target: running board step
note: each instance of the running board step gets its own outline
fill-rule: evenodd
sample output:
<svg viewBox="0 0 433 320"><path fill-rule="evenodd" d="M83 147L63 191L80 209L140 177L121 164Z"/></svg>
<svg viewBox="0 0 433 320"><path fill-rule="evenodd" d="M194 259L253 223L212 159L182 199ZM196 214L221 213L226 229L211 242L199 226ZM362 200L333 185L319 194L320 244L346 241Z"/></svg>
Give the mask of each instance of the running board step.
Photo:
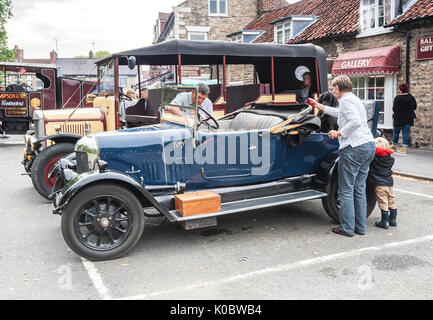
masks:
<svg viewBox="0 0 433 320"><path fill-rule="evenodd" d="M187 217L182 217L177 210L168 211L173 218L173 221L179 221L177 222L215 217L223 215L246 211L283 205L286 204L302 201L322 198L327 196L328 194L312 189L298 192L282 194L265 197L229 202L225 203L221 203L221 211L216 213L206 214Z"/></svg>

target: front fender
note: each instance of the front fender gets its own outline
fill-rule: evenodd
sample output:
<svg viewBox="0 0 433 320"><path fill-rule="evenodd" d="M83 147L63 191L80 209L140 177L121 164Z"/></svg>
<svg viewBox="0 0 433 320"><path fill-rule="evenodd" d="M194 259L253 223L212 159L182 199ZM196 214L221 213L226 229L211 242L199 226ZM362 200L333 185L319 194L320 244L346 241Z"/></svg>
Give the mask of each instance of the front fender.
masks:
<svg viewBox="0 0 433 320"><path fill-rule="evenodd" d="M44 142L50 140L56 143L64 142L75 143L80 139L82 138L82 136L73 134L54 134L56 135L45 136L39 139L34 142L34 149L38 149L42 144Z"/></svg>
<svg viewBox="0 0 433 320"><path fill-rule="evenodd" d="M75 195L86 188L92 185L109 183L110 182L120 184L127 188L135 194L143 206L149 206L149 204L154 207L171 221L173 220L167 208L156 200L151 193L129 176L118 172L109 171L104 173L94 172L87 172L79 175L65 185L65 186L61 191L56 194L54 202L55 209L53 211L54 214L61 214L68 205Z"/></svg>

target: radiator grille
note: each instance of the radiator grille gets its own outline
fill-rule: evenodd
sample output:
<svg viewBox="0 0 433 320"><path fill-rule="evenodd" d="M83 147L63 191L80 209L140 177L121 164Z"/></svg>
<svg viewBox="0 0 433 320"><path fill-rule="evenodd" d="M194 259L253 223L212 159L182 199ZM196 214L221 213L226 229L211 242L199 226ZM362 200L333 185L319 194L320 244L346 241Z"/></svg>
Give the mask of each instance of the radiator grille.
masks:
<svg viewBox="0 0 433 320"><path fill-rule="evenodd" d="M85 135L85 124L67 123L61 126L61 132L64 133L68 133L75 134L83 136ZM88 127L91 132L91 125L89 122Z"/></svg>
<svg viewBox="0 0 433 320"><path fill-rule="evenodd" d="M79 174L84 173L89 171L89 169L88 156L86 152L77 151L76 154L77 167L77 171Z"/></svg>

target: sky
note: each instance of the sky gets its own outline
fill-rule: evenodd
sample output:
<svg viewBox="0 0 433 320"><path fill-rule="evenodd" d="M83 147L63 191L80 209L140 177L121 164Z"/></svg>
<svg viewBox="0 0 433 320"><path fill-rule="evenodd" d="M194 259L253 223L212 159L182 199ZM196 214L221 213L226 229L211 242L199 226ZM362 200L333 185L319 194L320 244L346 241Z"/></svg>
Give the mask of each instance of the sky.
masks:
<svg viewBox="0 0 433 320"><path fill-rule="evenodd" d="M49 58L49 52L56 49L56 43L54 39L58 39L58 50L59 56L64 58L87 54L94 48L92 43L95 42L95 51L106 50L112 53L150 45L153 39L153 28L159 12L171 12L173 7L183 2L183 0L115 0L12 0L14 17L7 23L6 27L8 34L8 44L11 49L15 44L24 50L24 58Z"/></svg>

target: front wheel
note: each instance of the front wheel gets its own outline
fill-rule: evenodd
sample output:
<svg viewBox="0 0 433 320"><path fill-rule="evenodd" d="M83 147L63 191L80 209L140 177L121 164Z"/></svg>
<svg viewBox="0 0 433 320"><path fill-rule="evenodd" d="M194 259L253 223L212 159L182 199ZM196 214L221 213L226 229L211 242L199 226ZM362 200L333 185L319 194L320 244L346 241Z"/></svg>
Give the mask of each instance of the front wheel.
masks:
<svg viewBox="0 0 433 320"><path fill-rule="evenodd" d="M99 184L87 188L76 195L68 205L62 214L61 223L61 229L64 239L70 248L80 256L92 261L99 261L116 259L124 255L132 249L140 239L142 235L144 227L144 216L142 206L140 202L134 194L124 187L113 184Z"/></svg>
<svg viewBox="0 0 433 320"><path fill-rule="evenodd" d="M47 200L52 191L56 181L57 177L48 178L50 172L59 160L65 157L69 154L74 152L75 145L71 143L59 143L51 146L45 149L37 155L31 168L31 177L33 185L39 194Z"/></svg>
<svg viewBox="0 0 433 320"><path fill-rule="evenodd" d="M322 199L322 203L325 210L328 216L333 219L336 223L340 223L339 218L339 213L340 205L338 199L338 178L337 174L334 174L330 182L330 187L328 188L329 192L328 196ZM376 205L376 198L374 186L367 182L366 194L367 200L367 217L369 217L373 211Z"/></svg>

